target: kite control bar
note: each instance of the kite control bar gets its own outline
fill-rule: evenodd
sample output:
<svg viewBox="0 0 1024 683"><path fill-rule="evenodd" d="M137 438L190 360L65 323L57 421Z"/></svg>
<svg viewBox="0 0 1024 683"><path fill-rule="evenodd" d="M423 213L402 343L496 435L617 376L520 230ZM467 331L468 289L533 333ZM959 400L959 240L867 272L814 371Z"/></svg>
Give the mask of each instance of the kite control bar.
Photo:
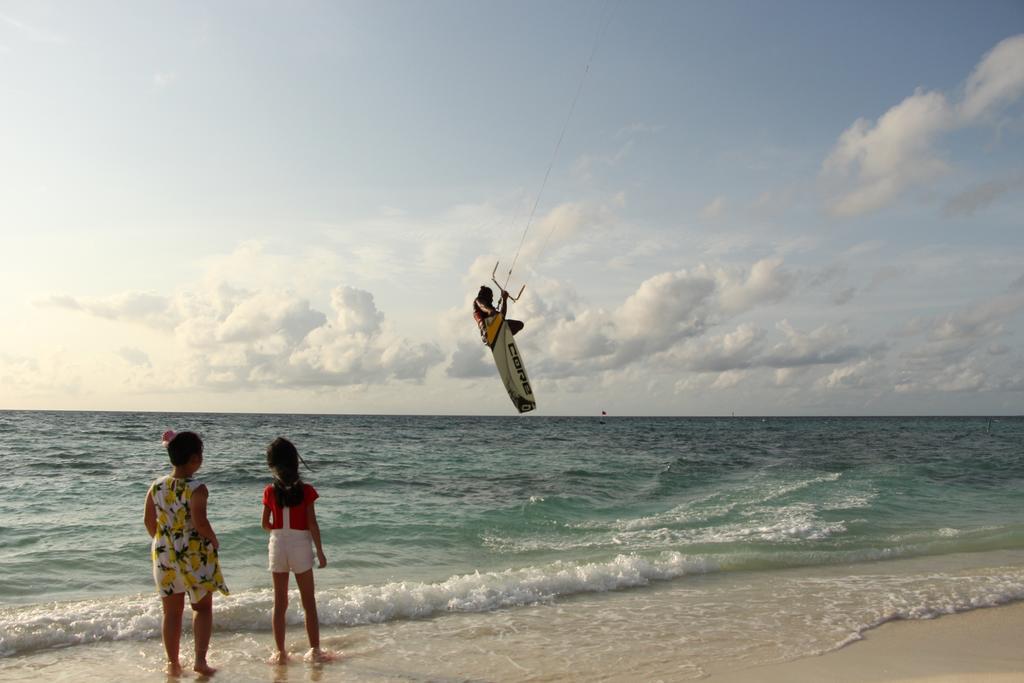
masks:
<svg viewBox="0 0 1024 683"><path fill-rule="evenodd" d="M500 261L496 263L495 267L492 272L492 282L498 287L500 291L505 291L505 289L496 279L496 272L500 263ZM525 289L525 283L524 283L515 297L509 296L508 298L514 302L517 302L520 297Z"/></svg>

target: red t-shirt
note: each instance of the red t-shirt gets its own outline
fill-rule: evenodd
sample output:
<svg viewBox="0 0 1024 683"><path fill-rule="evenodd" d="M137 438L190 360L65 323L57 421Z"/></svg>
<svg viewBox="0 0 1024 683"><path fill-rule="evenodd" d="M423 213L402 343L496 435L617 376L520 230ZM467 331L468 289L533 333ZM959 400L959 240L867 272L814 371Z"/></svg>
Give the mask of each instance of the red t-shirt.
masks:
<svg viewBox="0 0 1024 683"><path fill-rule="evenodd" d="M290 528L297 530L308 530L307 515L306 508L319 497L317 492L310 484L302 483L303 498L300 503L289 508L290 514ZM278 504L273 484L266 486L263 495L263 502L271 511L271 529L283 529L283 516L282 509Z"/></svg>

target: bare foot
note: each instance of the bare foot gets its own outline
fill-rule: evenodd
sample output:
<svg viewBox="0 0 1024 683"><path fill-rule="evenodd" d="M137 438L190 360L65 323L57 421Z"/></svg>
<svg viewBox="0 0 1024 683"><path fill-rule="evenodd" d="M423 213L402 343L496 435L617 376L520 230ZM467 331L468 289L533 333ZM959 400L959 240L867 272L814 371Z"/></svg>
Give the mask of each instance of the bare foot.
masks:
<svg viewBox="0 0 1024 683"><path fill-rule="evenodd" d="M211 676L216 673L216 669L210 666L204 661L196 661L192 670L203 676Z"/></svg>
<svg viewBox="0 0 1024 683"><path fill-rule="evenodd" d="M268 660L268 664L277 665L283 665L287 664L288 660L288 656L286 652L282 651L278 651L271 656Z"/></svg>
<svg viewBox="0 0 1024 683"><path fill-rule="evenodd" d="M329 651L324 651L319 648L312 648L304 655L304 661L311 663L322 663L332 661L336 658L336 654Z"/></svg>
<svg viewBox="0 0 1024 683"><path fill-rule="evenodd" d="M164 667L164 671L168 676L179 677L182 673L182 669L179 663L175 662L167 662Z"/></svg>

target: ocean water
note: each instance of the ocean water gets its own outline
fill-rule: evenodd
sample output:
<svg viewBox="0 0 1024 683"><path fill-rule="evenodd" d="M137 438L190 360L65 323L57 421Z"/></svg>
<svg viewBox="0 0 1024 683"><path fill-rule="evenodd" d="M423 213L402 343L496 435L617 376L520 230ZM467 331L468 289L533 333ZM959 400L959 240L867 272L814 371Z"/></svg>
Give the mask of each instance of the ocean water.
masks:
<svg viewBox="0 0 1024 683"><path fill-rule="evenodd" d="M292 439L311 468L302 474L321 494L316 506L329 565L314 574L325 644L346 654L313 677L317 680L520 680L543 678L700 678L724 664L746 666L824 652L851 642L884 621L929 617L1024 600L1024 418L693 418L423 417L53 412L0 412L0 679L37 678L43 670L71 672L70 663L122 661L126 681L157 674L162 663L159 602L153 583L142 510L148 483L170 470L159 436L166 429L198 431L206 443L205 463L197 476L210 488L209 516L221 542L221 564L232 596L215 598L215 636L210 655L222 680L273 680L263 661L272 648L265 532L260 527L262 489L270 480L263 449L278 434ZM297 594L290 615L289 643L301 652L304 637ZM101 666L95 680L118 679ZM84 668L67 679L89 680Z"/></svg>

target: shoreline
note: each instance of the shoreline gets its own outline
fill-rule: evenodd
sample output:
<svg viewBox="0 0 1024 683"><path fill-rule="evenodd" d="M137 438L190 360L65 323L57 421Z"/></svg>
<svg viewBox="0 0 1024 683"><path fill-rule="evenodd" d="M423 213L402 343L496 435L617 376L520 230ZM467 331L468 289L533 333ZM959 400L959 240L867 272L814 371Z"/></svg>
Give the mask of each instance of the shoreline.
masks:
<svg viewBox="0 0 1024 683"><path fill-rule="evenodd" d="M296 658L283 670L264 663L272 648L270 631L238 633L215 632L211 652L217 680L227 683L283 679L383 683L433 680L498 682L525 680L568 681L706 680L712 683L912 683L1006 683L1024 680L1024 652L1020 647L1024 626L1024 601L924 619L890 621L863 633L863 638L836 650L777 663L745 665L739 660L696 660L678 649L683 621L679 618L652 633L646 620L653 602L632 611L622 599L629 596L608 594L563 603L484 613L352 627L323 627L321 645L342 655L332 664L312 666L301 662L306 636L298 624L289 625L288 646ZM158 638L144 641L115 641L48 650L0 662L0 681L31 681L43 675L57 682L167 681L162 672L162 651ZM552 624L551 613L567 610L575 613L575 619ZM183 663L190 661L191 639L183 637ZM625 626L639 639L623 641ZM599 610L573 608L578 602ZM198 680L189 673L180 680Z"/></svg>
<svg viewBox="0 0 1024 683"><path fill-rule="evenodd" d="M1024 680L1024 600L1005 605L980 608L930 619L897 620L885 623L866 632L863 638L837 650L786 662L712 672L706 680L716 683L739 683L743 681L809 683L826 680L835 683L1005 683Z"/></svg>

